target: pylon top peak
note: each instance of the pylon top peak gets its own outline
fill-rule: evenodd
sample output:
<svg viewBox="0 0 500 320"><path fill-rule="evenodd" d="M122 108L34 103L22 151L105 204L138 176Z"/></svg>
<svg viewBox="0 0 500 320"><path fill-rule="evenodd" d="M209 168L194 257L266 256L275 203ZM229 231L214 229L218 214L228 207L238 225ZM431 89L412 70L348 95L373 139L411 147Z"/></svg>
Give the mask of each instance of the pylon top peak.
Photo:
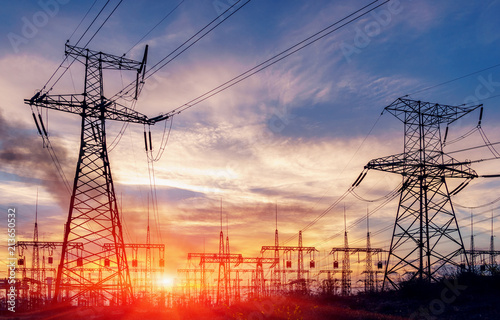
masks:
<svg viewBox="0 0 500 320"><path fill-rule="evenodd" d="M442 123L450 124L455 121L478 108L482 107L482 104L469 106L465 105L461 105L455 106L409 99L407 98L401 97L397 99L384 109L406 124L412 125L416 124L428 126L438 125Z"/></svg>

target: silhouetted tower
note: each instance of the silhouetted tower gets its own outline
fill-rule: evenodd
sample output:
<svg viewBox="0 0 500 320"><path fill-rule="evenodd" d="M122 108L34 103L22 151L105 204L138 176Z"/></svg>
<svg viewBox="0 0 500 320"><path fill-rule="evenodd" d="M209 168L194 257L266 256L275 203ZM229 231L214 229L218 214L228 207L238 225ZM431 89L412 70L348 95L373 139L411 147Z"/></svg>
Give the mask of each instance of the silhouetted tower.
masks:
<svg viewBox="0 0 500 320"><path fill-rule="evenodd" d="M491 225L491 229L490 246L490 265L492 266L496 264L494 252L494 242L493 225L493 212L492 210Z"/></svg>
<svg viewBox="0 0 500 320"><path fill-rule="evenodd" d="M87 296L99 296L98 301L106 300L111 303L128 304L133 298L130 278L124 245L122 229L110 167L106 142L106 120L111 120L148 125L170 118L173 114L161 115L150 119L145 115L117 103L104 97L103 78L103 70L136 71L136 99L139 88L143 84L147 51L147 46L142 62L65 44L65 54L83 64L85 68L85 80L83 94L50 95L40 91L24 103L34 106L77 114L81 117L81 131L80 148L67 222L65 226L63 247L55 287L54 301L62 301L64 291L67 300L75 300ZM106 274L101 280L84 278L83 269L104 269ZM68 250L74 242L83 242L83 248L77 255ZM113 243L108 250L102 250L100 243Z"/></svg>
<svg viewBox="0 0 500 320"><path fill-rule="evenodd" d="M223 230L222 213L222 199L221 202L221 206L220 219L221 227L219 245L219 268L218 273L217 296L217 301L216 299L217 304L223 303L228 304L229 302L228 289L228 285L227 266L229 261L225 254L225 250Z"/></svg>
<svg viewBox="0 0 500 320"><path fill-rule="evenodd" d="M473 215L471 210L470 221L471 219L471 226L470 245L470 255L471 271L474 272L475 272L475 264L476 266L475 259L476 255L475 250L474 238L474 234L473 223L474 225L473 219Z"/></svg>
<svg viewBox="0 0 500 320"><path fill-rule="evenodd" d="M279 237L278 233L277 216L278 212L277 211L277 203L276 205L276 219L275 240L275 244L274 257L277 262L274 268L274 272L273 273L274 277L273 282L275 293L276 295L281 289L281 275L279 247Z"/></svg>
<svg viewBox="0 0 500 320"><path fill-rule="evenodd" d="M38 206L38 189L37 194L35 212L35 219L33 239L32 269L31 276L34 281L32 288L32 294L35 299L40 298L42 285L41 281L45 279L41 278L40 270L39 247L38 226L37 222Z"/></svg>
<svg viewBox="0 0 500 320"><path fill-rule="evenodd" d="M146 258L145 281L145 291L148 297L150 297L150 295L153 291L152 284L152 261L150 243L151 245L150 226L150 213L149 194L148 196L148 213L147 220L146 249Z"/></svg>
<svg viewBox="0 0 500 320"><path fill-rule="evenodd" d="M347 296L351 294L351 281L350 258L350 252L348 244L348 237L346 224L346 220L345 207L344 210L344 223L345 227L344 238L344 250L342 270L341 279L341 296Z"/></svg>
<svg viewBox="0 0 500 320"><path fill-rule="evenodd" d="M374 274L372 261L372 257L373 253L371 247L370 235L369 226L369 215L367 210L367 235L366 256L366 264L365 285L365 292L373 292L375 287L374 284Z"/></svg>
<svg viewBox="0 0 500 320"><path fill-rule="evenodd" d="M240 293L240 282L241 280L239 276L239 270L236 270L236 274L234 282L234 299L236 302L240 302L241 298Z"/></svg>
<svg viewBox="0 0 500 320"><path fill-rule="evenodd" d="M298 259L297 276L297 280L301 281L303 278L303 272L304 268L303 259L303 251L301 248L303 247L302 238L302 232L300 229L299 233L298 244L299 251L298 249Z"/></svg>
<svg viewBox="0 0 500 320"><path fill-rule="evenodd" d="M400 174L403 180L398 210L392 236L384 280L384 287L388 281L394 288L398 286L392 276L396 274L409 274L411 279L417 279L429 281L436 280L436 274L445 264L460 265L452 259L464 252L464 246L450 196L459 192L477 175L469 166L470 162L459 162L443 152L443 143L446 139L449 125L469 113L482 106L451 106L399 98L384 109L404 123L404 153L372 160L364 168ZM454 190L448 191L447 178L467 179ZM447 125L444 140L441 136L441 124Z"/></svg>
<svg viewBox="0 0 500 320"><path fill-rule="evenodd" d="M230 258L230 248L229 244L228 227L228 223L227 221L226 228L226 252L228 259L227 257L226 264L226 287L227 303L231 297L231 276L230 278L231 270L230 266L231 262L229 256Z"/></svg>

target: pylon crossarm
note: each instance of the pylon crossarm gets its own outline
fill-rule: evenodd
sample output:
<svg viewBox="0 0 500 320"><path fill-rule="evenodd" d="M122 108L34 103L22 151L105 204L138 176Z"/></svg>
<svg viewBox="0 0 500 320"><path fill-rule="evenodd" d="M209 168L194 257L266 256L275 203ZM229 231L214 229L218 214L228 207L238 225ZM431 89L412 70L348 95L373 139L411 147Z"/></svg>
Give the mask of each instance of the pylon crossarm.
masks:
<svg viewBox="0 0 500 320"><path fill-rule="evenodd" d="M403 153L391 156L374 159L369 162L365 167L365 169L370 169L399 174L406 176L416 176L420 173L416 170L423 166L418 163L413 163L406 158ZM452 159L446 163L442 164L423 163L427 169L426 173L428 177L435 177L458 178L472 179L478 177L477 173L469 167L470 162L458 162Z"/></svg>
<svg viewBox="0 0 500 320"><path fill-rule="evenodd" d="M132 248L136 249L141 248L147 249L148 248L152 249L153 248L161 249L165 249L165 245L163 244L149 244L129 243L125 243L124 246L126 248ZM112 250L115 245L114 243L104 243L102 246L103 250Z"/></svg>
<svg viewBox="0 0 500 320"><path fill-rule="evenodd" d="M66 44L65 47L65 54L69 56L74 58L83 64L87 64L87 59L100 62L102 69L110 69L117 70L115 69L126 70L136 70L138 71L142 69L143 62L141 62L129 59L122 56L117 56L101 52L79 47L73 46Z"/></svg>
<svg viewBox="0 0 500 320"><path fill-rule="evenodd" d="M315 251L320 252L314 247L308 247L290 246L262 246L261 251L261 253L263 253L267 251L272 251L276 250L285 251L290 251L301 250L307 253L309 253Z"/></svg>
<svg viewBox="0 0 500 320"><path fill-rule="evenodd" d="M406 124L419 124L420 119L419 115L426 119L426 125L436 125L442 123L450 124L478 108L483 106L483 104L471 106L455 106L445 105L402 98L398 98L392 103L384 109Z"/></svg>
<svg viewBox="0 0 500 320"><path fill-rule="evenodd" d="M443 176L450 178L461 178L472 179L478 177L477 173L469 167L471 161L461 162L457 162L453 159L448 163L437 165L435 167L443 170Z"/></svg>
<svg viewBox="0 0 500 320"><path fill-rule="evenodd" d="M391 156L383 157L371 160L365 167L365 169L370 169L400 174L404 174L407 164L404 152L400 154L392 155Z"/></svg>
<svg viewBox="0 0 500 320"><path fill-rule="evenodd" d="M161 115L150 119L145 115L113 101L109 101L104 98L100 104L86 104L84 94L53 95L41 95L37 94L33 98L24 100L25 104L34 105L40 107L76 114L97 118L104 116L105 119L110 120L153 125L157 122L170 118L170 115Z"/></svg>

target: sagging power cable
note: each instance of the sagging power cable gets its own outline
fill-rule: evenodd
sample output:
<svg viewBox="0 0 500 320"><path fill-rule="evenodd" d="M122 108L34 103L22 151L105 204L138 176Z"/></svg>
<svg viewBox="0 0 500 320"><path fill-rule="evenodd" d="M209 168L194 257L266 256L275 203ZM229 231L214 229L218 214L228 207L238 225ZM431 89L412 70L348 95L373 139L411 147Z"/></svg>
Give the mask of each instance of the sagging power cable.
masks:
<svg viewBox="0 0 500 320"><path fill-rule="evenodd" d="M229 7L192 36L163 58L150 68L145 74L144 81L152 76L195 44L228 19L251 1L252 0L248 0L240 6L235 9L226 16L227 17L222 18L225 14L232 10L241 0L238 0ZM135 85L135 82L131 82L111 98L119 97L122 98L127 95L128 95L130 90L132 90ZM219 20L219 22L214 25L212 24ZM207 31L203 33L207 29Z"/></svg>
<svg viewBox="0 0 500 320"><path fill-rule="evenodd" d="M229 80L207 92L195 98L171 111L171 113L179 114L185 110L194 106L222 92L248 78L262 71L278 62L299 51L336 31L357 20L390 1L391 0L387 0L376 6L369 8L374 4L380 0L376 0L341 19L292 46L239 75ZM368 9L365 12L361 12L366 9Z"/></svg>

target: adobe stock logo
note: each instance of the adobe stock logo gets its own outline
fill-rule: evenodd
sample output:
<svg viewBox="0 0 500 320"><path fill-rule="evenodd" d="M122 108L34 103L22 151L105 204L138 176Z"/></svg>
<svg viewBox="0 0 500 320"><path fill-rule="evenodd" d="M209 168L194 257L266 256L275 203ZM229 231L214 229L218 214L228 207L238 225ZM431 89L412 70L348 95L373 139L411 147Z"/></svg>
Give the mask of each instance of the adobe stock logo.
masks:
<svg viewBox="0 0 500 320"><path fill-rule="evenodd" d="M397 15L402 12L403 9L399 0L389 2L386 9L383 9L370 12L372 19L363 25L358 24L355 28L355 35L351 44L344 41L339 45L347 62L351 62L351 57L356 54L358 54L371 43L373 37L380 35L385 27L387 27L393 20L393 16Z"/></svg>
<svg viewBox="0 0 500 320"><path fill-rule="evenodd" d="M22 23L21 34L11 32L6 35L15 53L19 53L21 45L26 44L38 34L40 28L44 27L49 23L50 19L54 17L59 13L60 5L67 4L71 0L39 0L37 3L41 9L36 12L29 18L24 15L21 19Z"/></svg>

